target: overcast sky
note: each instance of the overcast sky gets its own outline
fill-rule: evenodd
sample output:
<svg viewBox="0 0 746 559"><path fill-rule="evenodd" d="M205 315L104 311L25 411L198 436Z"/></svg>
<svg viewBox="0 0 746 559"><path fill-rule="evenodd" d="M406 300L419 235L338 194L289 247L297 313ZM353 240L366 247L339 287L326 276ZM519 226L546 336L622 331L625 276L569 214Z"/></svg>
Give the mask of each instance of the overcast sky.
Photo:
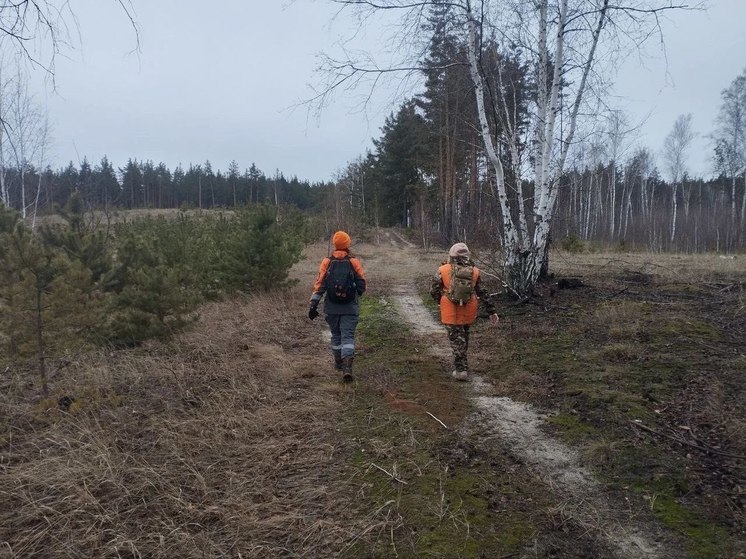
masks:
<svg viewBox="0 0 746 559"><path fill-rule="evenodd" d="M304 107L292 108L311 95L310 83L316 82L317 53L331 47L345 29L342 21L330 26L333 8L322 0L226 0L214 3L190 0L133 0L141 41L139 54L133 54L136 36L115 0L78 0L72 3L78 20L79 34L75 49L56 61L56 93L39 87L38 99L46 103L53 128L53 167L87 158L95 165L105 153L115 166L122 167L128 157L165 162L170 168L210 160L214 169L225 169L234 158L242 169L254 163L269 176L278 169L286 175L314 181L327 180L371 145L371 137L377 137L385 116L395 108L376 98L365 115L356 109L356 103L340 97L317 119L309 117ZM680 12L664 23L668 61L668 77L660 50L652 48L643 62L634 56L622 69L616 85L616 104L628 110L634 122L646 119L639 141L657 153L678 114L693 113L693 128L699 135L690 153L689 174L710 176L712 149L708 139L720 102L720 93L746 66L746 0L713 0L707 12Z"/></svg>

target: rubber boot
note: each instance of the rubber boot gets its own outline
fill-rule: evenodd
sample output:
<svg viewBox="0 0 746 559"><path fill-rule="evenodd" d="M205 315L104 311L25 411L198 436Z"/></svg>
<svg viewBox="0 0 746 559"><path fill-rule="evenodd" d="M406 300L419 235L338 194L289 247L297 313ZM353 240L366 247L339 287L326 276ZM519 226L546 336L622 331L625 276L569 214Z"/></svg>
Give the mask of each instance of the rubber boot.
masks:
<svg viewBox="0 0 746 559"><path fill-rule="evenodd" d="M343 368L343 363L341 354L341 350L333 350L334 360L334 364L335 370L342 370Z"/></svg>
<svg viewBox="0 0 746 559"><path fill-rule="evenodd" d="M353 357L343 357L342 360L343 382L349 383L353 381L352 368L353 361Z"/></svg>

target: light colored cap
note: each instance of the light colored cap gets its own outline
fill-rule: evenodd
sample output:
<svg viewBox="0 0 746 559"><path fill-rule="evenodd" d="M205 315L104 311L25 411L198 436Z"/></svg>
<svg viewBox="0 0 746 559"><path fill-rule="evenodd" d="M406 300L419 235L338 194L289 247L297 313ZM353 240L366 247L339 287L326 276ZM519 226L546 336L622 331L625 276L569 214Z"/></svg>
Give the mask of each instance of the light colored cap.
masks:
<svg viewBox="0 0 746 559"><path fill-rule="evenodd" d="M470 252L468 246L464 243L459 242L454 244L449 251L449 257L453 258L462 257L468 258L470 256Z"/></svg>

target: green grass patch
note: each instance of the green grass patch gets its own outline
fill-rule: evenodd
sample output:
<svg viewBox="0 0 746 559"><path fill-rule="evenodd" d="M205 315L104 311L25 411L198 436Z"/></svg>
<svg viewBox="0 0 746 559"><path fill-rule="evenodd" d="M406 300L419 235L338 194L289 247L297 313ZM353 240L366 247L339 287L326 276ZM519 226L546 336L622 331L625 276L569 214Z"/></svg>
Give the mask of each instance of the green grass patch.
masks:
<svg viewBox="0 0 746 559"><path fill-rule="evenodd" d="M413 338L398 316L393 304L382 298L367 298L362 304L359 334L365 353L360 360L360 380L351 397L346 419L342 428L344 436L353 443L350 480L359 519L366 518L367 532L344 554L349 557L497 557L515 553L527 546L539 528L534 519L536 506L549 505L542 489L502 461L506 457L490 455L486 449L473 447L451 428L470 412L470 404L436 359L431 357L412 357ZM425 413L432 413L451 427L447 430Z"/></svg>
<svg viewBox="0 0 746 559"><path fill-rule="evenodd" d="M651 509L656 518L675 532L684 536L684 543L688 559L716 559L729 556L728 533L724 528L707 520L690 508L680 502L679 496L682 492L681 483L674 480L661 478L645 483L636 482L633 487L637 492L643 494L650 504Z"/></svg>
<svg viewBox="0 0 746 559"><path fill-rule="evenodd" d="M561 413L547 418L547 423L554 426L563 439L571 443L575 443L586 440L592 435L597 434L597 430L594 426L582 421L575 415L568 413Z"/></svg>
<svg viewBox="0 0 746 559"><path fill-rule="evenodd" d="M525 315L509 318L510 329L504 329L499 338L499 358L489 364L489 375L513 398L524 399L540 407L560 410L546 421L554 434L579 449L585 461L610 488L639 495L637 506L649 505L651 514L681 538L687 557L708 559L733 554L734 534L728 530L730 511L708 508L708 500L699 494L702 487L701 464L680 448L671 449L670 441L644 436L630 422L635 419L652 426L676 425L679 420L674 413L690 404L686 390L709 377L708 393L696 407L719 401L718 381L728 393L740 394L746 359L733 353L732 344L721 328L717 311L685 297L676 301L676 293L653 292L650 301L621 299L601 302L570 293L571 300L558 302L562 309L541 313L530 309Z"/></svg>

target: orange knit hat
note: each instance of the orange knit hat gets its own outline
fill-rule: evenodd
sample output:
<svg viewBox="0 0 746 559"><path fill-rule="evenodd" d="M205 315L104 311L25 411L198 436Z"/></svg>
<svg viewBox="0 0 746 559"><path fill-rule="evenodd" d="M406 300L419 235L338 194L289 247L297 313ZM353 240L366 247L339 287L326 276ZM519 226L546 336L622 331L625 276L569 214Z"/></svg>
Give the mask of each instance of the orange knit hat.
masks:
<svg viewBox="0 0 746 559"><path fill-rule="evenodd" d="M351 238L346 232L342 231L337 231L333 236L332 240L335 250L348 250L351 244Z"/></svg>

